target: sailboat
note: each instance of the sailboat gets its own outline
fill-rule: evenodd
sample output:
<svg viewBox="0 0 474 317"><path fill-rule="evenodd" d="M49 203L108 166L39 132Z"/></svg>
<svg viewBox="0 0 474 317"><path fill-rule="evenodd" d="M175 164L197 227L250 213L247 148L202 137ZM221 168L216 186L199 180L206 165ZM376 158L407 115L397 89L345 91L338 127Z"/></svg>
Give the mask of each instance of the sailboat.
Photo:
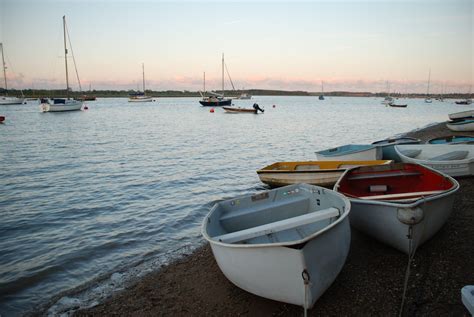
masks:
<svg viewBox="0 0 474 317"><path fill-rule="evenodd" d="M139 92L131 94L128 101L131 102L152 102L153 100L151 96L146 96L145 93L145 80L144 65L142 62L143 85L143 92Z"/></svg>
<svg viewBox="0 0 474 317"><path fill-rule="evenodd" d="M390 96L390 85L388 81L386 82L387 88L387 95L382 102L382 104L387 105L385 106L390 105L394 103L394 99Z"/></svg>
<svg viewBox="0 0 474 317"><path fill-rule="evenodd" d="M41 105L40 107L43 112L55 112L74 111L81 110L83 102L69 98L69 91L70 91L68 75L68 66L67 57L68 51L66 41L67 32L66 27L66 19L63 15L63 27L64 39L65 61L66 87L66 98L56 98L52 99L52 102L46 99L41 99ZM77 67L76 70L77 73Z"/></svg>
<svg viewBox="0 0 474 317"><path fill-rule="evenodd" d="M91 84L89 84L89 93L91 94L85 94L79 97L75 98L75 100L86 101L94 101L96 100L96 96L92 95Z"/></svg>
<svg viewBox="0 0 474 317"><path fill-rule="evenodd" d="M321 95L319 95L319 100L325 100L324 95L323 85L323 81L321 81Z"/></svg>
<svg viewBox="0 0 474 317"><path fill-rule="evenodd" d="M472 99L470 98L471 94L472 86L471 84L469 91L468 99L467 97L466 99L459 101L455 101L456 104L463 105L468 105L472 104Z"/></svg>
<svg viewBox="0 0 474 317"><path fill-rule="evenodd" d="M212 95L208 97L205 96L206 91L205 88L205 72L204 75L204 93L200 93L203 99L198 102L203 106L211 106L209 107L224 106L231 105L232 99L224 97L224 54L222 54L222 94L212 93L208 93Z"/></svg>
<svg viewBox="0 0 474 317"><path fill-rule="evenodd" d="M22 104L26 103L24 98L20 98L12 96L8 96L7 89L8 91L6 72L6 67L4 58L3 47L3 43L0 43L0 48L2 56L2 60L4 79L5 90L5 94L4 96L0 96L0 105L15 105Z"/></svg>
<svg viewBox="0 0 474 317"><path fill-rule="evenodd" d="M432 103L432 99L431 99L429 94L430 82L431 68L429 71L428 83L427 90L427 97L425 99L425 103Z"/></svg>

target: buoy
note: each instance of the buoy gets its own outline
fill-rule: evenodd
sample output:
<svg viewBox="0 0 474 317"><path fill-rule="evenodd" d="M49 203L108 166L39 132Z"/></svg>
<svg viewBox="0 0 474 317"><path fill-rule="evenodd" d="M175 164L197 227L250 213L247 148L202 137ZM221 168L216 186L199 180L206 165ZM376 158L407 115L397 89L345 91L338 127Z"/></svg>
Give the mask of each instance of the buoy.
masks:
<svg viewBox="0 0 474 317"><path fill-rule="evenodd" d="M214 108L211 108L210 111L210 113L214 113Z"/></svg>
<svg viewBox="0 0 474 317"><path fill-rule="evenodd" d="M277 105L273 105L273 108L277 107L275 106Z"/></svg>
<svg viewBox="0 0 474 317"><path fill-rule="evenodd" d="M89 109L88 106L83 106L85 107L82 109L87 110Z"/></svg>
<svg viewBox="0 0 474 317"><path fill-rule="evenodd" d="M5 120L5 116L0 116L0 123L3 123Z"/></svg>

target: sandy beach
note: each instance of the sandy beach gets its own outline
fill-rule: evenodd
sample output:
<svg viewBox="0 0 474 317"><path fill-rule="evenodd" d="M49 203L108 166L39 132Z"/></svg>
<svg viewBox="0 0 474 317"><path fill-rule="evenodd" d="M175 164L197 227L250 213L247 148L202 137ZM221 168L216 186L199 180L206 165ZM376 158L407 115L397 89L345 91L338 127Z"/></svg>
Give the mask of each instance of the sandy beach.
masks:
<svg viewBox="0 0 474 317"><path fill-rule="evenodd" d="M140 316L298 316L303 314L303 308L270 300L245 292L228 281L218 267L207 243L195 252L147 276L132 286L110 298L105 302L93 308L76 312L74 316L103 316L107 315ZM474 283L474 192L474 178L464 178L459 180L461 187L456 194L453 212L445 225L433 238L418 249L412 264L403 316L469 316L462 303L460 291L463 286ZM358 316L362 315L395 316L399 314L405 273L408 260L406 255L352 229L352 238L350 252L341 272L333 284L316 303L313 309L308 312L308 316ZM453 133L446 128L444 122L418 131L408 133L407 136L416 137L425 140L435 137L452 134L470 134L468 133Z"/></svg>

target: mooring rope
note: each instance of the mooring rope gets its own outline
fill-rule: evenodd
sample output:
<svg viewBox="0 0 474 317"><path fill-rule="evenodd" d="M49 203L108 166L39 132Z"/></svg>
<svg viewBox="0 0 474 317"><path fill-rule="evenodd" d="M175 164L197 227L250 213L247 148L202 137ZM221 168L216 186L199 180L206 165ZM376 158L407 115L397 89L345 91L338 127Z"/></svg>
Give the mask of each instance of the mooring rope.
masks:
<svg viewBox="0 0 474 317"><path fill-rule="evenodd" d="M304 282L304 307L303 305L304 311L304 317L307 317L308 303L308 288L310 284L310 276L307 270L305 268L301 274Z"/></svg>

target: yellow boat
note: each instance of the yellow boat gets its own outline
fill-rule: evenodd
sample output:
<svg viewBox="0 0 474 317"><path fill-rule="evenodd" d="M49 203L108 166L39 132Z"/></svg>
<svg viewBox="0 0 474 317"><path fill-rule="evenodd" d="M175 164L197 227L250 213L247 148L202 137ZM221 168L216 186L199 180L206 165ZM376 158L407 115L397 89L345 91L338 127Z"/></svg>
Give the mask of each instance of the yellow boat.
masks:
<svg viewBox="0 0 474 317"><path fill-rule="evenodd" d="M273 187L285 186L291 184L304 183L321 186L332 187L337 181L346 169L359 166L390 164L392 160L373 160L369 161L312 161L290 162L278 162L265 167L256 171L261 181Z"/></svg>

